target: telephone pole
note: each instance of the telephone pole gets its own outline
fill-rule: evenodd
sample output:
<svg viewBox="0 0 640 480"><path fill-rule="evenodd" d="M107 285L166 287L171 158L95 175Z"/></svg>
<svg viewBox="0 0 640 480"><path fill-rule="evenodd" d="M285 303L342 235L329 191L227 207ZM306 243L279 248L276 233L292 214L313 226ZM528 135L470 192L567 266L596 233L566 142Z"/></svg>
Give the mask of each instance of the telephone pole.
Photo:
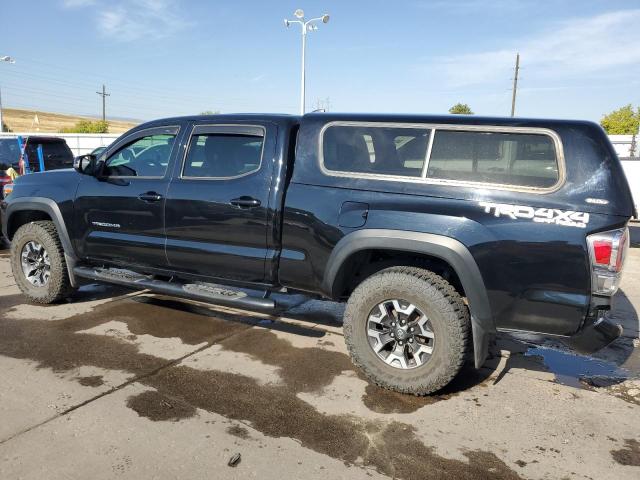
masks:
<svg viewBox="0 0 640 480"><path fill-rule="evenodd" d="M106 120L106 97L111 95L107 93L106 92L106 88L104 84L102 86L102 92L96 92L97 94L102 96L102 121L105 122Z"/></svg>
<svg viewBox="0 0 640 480"><path fill-rule="evenodd" d="M516 97L517 87L519 72L519 68L520 57L518 52L516 58L516 59L514 79L513 86L512 96L511 113L511 117L514 117L515 113L515 109Z"/></svg>

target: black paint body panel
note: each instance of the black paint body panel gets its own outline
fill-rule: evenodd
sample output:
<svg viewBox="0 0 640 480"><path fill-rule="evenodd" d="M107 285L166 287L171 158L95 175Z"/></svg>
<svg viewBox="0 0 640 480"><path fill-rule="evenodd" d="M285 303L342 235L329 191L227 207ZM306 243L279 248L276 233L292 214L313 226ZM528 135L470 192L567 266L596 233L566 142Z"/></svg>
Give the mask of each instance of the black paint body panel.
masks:
<svg viewBox="0 0 640 480"><path fill-rule="evenodd" d="M409 116L309 114L303 117L272 115L224 115L167 119L140 126L128 133L177 124L180 129L166 178L154 180L135 179L127 186L118 186L71 171L34 174L18 180L10 198L2 206L3 212L23 197L48 197L58 204L79 261L107 263L240 285L275 289L283 287L331 298L337 296L327 279L335 246L356 231L375 229L436 235L457 240L467 249L480 274L494 326L562 335L573 335L583 324L591 301L590 269L585 238L591 233L622 227L633 214L633 201L619 161L601 128L589 122L492 118L469 116ZM555 192L547 193L397 181L328 175L320 168L319 149L321 129L330 121L347 121L535 127L550 129L560 137L566 161L566 180ZM265 150L259 172L229 181L179 179L182 157L194 124L257 125L265 127ZM495 215L479 203L483 202L585 212L590 217L586 228L536 223L529 219ZM245 194L260 200L260 207L240 211L228 202ZM135 199L139 193L151 190L163 193L163 201L150 207ZM121 224L118 230L89 226L92 221ZM10 237L10 223L3 217L3 227ZM607 204L586 201L605 198ZM387 249L399 248L390 240Z"/></svg>

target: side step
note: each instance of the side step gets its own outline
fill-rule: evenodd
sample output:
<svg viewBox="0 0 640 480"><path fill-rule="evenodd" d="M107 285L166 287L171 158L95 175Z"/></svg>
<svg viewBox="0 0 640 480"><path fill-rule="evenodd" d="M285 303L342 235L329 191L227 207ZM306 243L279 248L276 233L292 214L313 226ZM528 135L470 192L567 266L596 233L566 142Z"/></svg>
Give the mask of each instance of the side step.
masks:
<svg viewBox="0 0 640 480"><path fill-rule="evenodd" d="M72 269L76 276L84 278L123 286L136 289L147 289L157 293L174 296L221 305L256 310L270 311L275 309L276 305L273 299L251 296L243 291L227 289L218 285L205 283L175 283L155 279L151 276L140 274L123 269L95 268L76 266Z"/></svg>

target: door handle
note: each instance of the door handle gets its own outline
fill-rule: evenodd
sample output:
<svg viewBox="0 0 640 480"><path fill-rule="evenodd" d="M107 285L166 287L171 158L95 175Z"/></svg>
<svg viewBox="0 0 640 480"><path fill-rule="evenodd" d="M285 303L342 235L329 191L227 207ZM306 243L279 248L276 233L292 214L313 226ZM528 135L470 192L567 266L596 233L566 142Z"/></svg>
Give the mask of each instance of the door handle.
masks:
<svg viewBox="0 0 640 480"><path fill-rule="evenodd" d="M230 200L231 205L241 208L253 208L261 205L260 200L254 198L249 196L241 196L241 197Z"/></svg>
<svg viewBox="0 0 640 480"><path fill-rule="evenodd" d="M148 203L160 201L163 197L159 194L155 192L147 192L138 196L139 199L145 202L150 202Z"/></svg>

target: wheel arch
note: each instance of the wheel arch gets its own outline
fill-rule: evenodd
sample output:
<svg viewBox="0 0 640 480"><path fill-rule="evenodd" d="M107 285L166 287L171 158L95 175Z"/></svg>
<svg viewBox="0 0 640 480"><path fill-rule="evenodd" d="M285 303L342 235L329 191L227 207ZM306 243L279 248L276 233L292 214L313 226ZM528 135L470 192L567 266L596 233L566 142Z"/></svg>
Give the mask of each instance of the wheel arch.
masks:
<svg viewBox="0 0 640 480"><path fill-rule="evenodd" d="M73 268L77 262L77 258L73 249L72 243L61 211L57 203L52 199L41 197L23 197L10 201L4 214L3 225L4 232L7 239L11 240L19 227L30 222L40 220L51 220L54 224L62 246L63 248L69 276L72 286L76 286L76 280L73 274Z"/></svg>
<svg viewBox="0 0 640 480"><path fill-rule="evenodd" d="M453 238L435 234L384 229L362 229L344 236L335 246L325 268L322 287L323 293L331 298L336 298L340 296L341 269L351 256L367 250L390 250L434 257L448 264L458 277L467 299L471 318L474 349L474 357L476 369L482 365L488 353L488 345L490 337L496 330L489 300L482 276L475 260L465 245Z"/></svg>

